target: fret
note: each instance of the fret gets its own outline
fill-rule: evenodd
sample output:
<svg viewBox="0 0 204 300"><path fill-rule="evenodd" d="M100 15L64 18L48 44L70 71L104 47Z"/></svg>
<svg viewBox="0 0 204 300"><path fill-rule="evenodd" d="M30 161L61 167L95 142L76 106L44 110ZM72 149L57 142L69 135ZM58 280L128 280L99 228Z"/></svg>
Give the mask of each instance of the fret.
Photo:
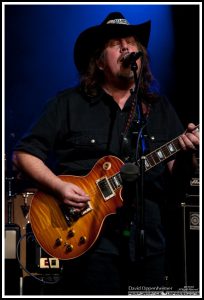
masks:
<svg viewBox="0 0 204 300"><path fill-rule="evenodd" d="M145 161L145 171L146 171L152 167L152 165L150 163L148 158L146 156ZM139 162L138 164L140 165Z"/></svg>
<svg viewBox="0 0 204 300"><path fill-rule="evenodd" d="M178 138L174 140L173 143L176 149L176 152L178 152L181 148Z"/></svg>
<svg viewBox="0 0 204 300"><path fill-rule="evenodd" d="M156 153L158 158L159 158L160 161L163 161L165 158L165 156L161 148L159 149L154 153Z"/></svg>
<svg viewBox="0 0 204 300"><path fill-rule="evenodd" d="M120 173L117 173L108 179L113 189L114 190L115 190L120 187L121 187L122 183L122 179Z"/></svg>
<svg viewBox="0 0 204 300"><path fill-rule="evenodd" d="M146 157L146 161L148 159L147 167L150 163L151 168L152 167L156 165L156 160L155 162L153 155L152 157L152 153L148 154Z"/></svg>
<svg viewBox="0 0 204 300"><path fill-rule="evenodd" d="M108 179L114 191L116 188L116 187L115 183L113 179L113 177L111 177Z"/></svg>
<svg viewBox="0 0 204 300"><path fill-rule="evenodd" d="M118 173L114 176L116 176L118 181L120 184L121 186L122 184L122 179L120 173Z"/></svg>
<svg viewBox="0 0 204 300"><path fill-rule="evenodd" d="M153 152L152 153L153 158L156 163L155 165L159 163L160 161L159 157L158 156L156 151L158 151L158 149Z"/></svg>
<svg viewBox="0 0 204 300"><path fill-rule="evenodd" d="M170 152L167 146L168 145L163 145L161 148L161 149L164 154L165 158L168 158L170 156Z"/></svg>
<svg viewBox="0 0 204 300"><path fill-rule="evenodd" d="M176 149L173 142L172 141L168 143L167 142L167 147L171 156L173 154L176 152Z"/></svg>

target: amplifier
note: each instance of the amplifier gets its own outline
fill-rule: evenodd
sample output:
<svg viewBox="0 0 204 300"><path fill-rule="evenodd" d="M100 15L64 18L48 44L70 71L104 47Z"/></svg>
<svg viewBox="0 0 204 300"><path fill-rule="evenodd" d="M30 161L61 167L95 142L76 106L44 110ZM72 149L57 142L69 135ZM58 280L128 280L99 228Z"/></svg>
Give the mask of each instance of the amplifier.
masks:
<svg viewBox="0 0 204 300"><path fill-rule="evenodd" d="M169 227L167 228L168 236L167 242L168 248L168 258L167 262L168 274L170 284L175 290L182 289L185 287L194 290L198 291L199 287L199 266L200 262L199 257L200 253L199 249L200 239L199 241L200 231L200 226L199 201L198 196L193 195L189 195L183 199L175 209L171 211L169 218Z"/></svg>
<svg viewBox="0 0 204 300"><path fill-rule="evenodd" d="M199 287L199 253L200 255L199 248L199 234L200 224L199 205L192 205L184 203L181 203L182 217L182 226L183 248L183 281L185 286L189 286L198 289ZM192 202L195 199L187 199Z"/></svg>
<svg viewBox="0 0 204 300"><path fill-rule="evenodd" d="M184 208L185 206L186 205L190 205L199 207L199 195L197 194L186 194L184 202Z"/></svg>
<svg viewBox="0 0 204 300"><path fill-rule="evenodd" d="M19 255L19 251L17 252L17 244L19 240L20 236L20 227L17 225L12 223L10 224L6 224L5 229L5 295L20 295L20 287L21 269L17 258L17 254Z"/></svg>
<svg viewBox="0 0 204 300"><path fill-rule="evenodd" d="M38 273L40 274L46 272L51 272L56 273L61 270L59 269L61 268L60 261L59 259L52 257L43 250L38 243L35 238L32 232L32 229L30 223L26 225L26 231L27 235L26 240L26 267L29 272Z"/></svg>
<svg viewBox="0 0 204 300"><path fill-rule="evenodd" d="M190 180L189 186L187 190L187 196L189 195L193 195L198 196L199 194L199 190L200 184L199 177L192 177Z"/></svg>
<svg viewBox="0 0 204 300"><path fill-rule="evenodd" d="M58 259L50 257L47 253L45 253L36 240L32 232L31 226L29 218L29 213L30 207L34 193L33 191L26 191L19 194L17 194L13 200L13 214L14 222L19 225L22 237L26 237L21 240L19 247L20 251L20 259L21 263L29 272L33 273L37 273L41 274L42 272L56 271L60 268L60 264ZM12 233L9 232L9 240L13 238ZM23 277L27 276L27 274L23 269ZM11 251L10 247L8 246L8 252ZM7 255L11 255L9 252Z"/></svg>
<svg viewBox="0 0 204 300"><path fill-rule="evenodd" d="M197 152L196 155L197 166L193 173L192 177L190 178L189 185L187 191L188 195L196 195L198 196L199 194L200 180L199 176L200 172L199 168L200 168L199 156L199 152Z"/></svg>
<svg viewBox="0 0 204 300"><path fill-rule="evenodd" d="M5 229L5 259L16 259L17 257L17 244L19 240L20 236L20 227L16 224L10 223L12 224L6 224Z"/></svg>

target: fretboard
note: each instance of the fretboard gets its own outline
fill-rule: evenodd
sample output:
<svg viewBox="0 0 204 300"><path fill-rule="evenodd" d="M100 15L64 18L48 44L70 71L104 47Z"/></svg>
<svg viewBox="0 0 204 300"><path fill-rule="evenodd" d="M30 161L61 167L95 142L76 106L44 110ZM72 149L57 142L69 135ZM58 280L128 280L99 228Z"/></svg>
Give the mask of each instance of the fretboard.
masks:
<svg viewBox="0 0 204 300"><path fill-rule="evenodd" d="M176 153L180 150L181 150L181 146L179 142L179 137L178 137L170 141L159 148L158 148L152 152L145 156L145 171L149 170L150 169L155 166L161 162L165 160ZM139 166L140 164L140 160L138 160L137 162Z"/></svg>
<svg viewBox="0 0 204 300"><path fill-rule="evenodd" d="M158 148L152 152L145 156L145 171L146 171L152 168L161 162L165 160L174 154L178 152L181 148L178 138L178 137ZM117 173L108 179L113 189L114 190L115 190L122 186L122 180L120 174L120 172ZM139 166L140 164L140 159L137 162Z"/></svg>

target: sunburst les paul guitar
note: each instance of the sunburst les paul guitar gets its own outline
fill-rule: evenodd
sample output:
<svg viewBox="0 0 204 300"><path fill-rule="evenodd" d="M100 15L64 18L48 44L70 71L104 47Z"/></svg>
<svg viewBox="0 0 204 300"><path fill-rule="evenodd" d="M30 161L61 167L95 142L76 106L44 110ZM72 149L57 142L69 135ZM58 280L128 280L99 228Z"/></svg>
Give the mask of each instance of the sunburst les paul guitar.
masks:
<svg viewBox="0 0 204 300"><path fill-rule="evenodd" d="M122 182L120 174L120 170L124 163L118 158L114 156L106 156L98 160L90 172L85 176L60 175L59 178L63 181L72 183L80 187L91 197L87 207L79 214L74 214L67 206L62 204L58 199L41 191L36 192L31 202L30 213L30 219L32 230L37 241L42 248L51 256L59 259L66 260L77 258L89 250L95 243L100 233L104 221L107 216L116 213L117 209L123 205L123 200L121 196ZM181 148L178 137L150 153L145 158L145 171L151 170L150 169L179 151Z"/></svg>

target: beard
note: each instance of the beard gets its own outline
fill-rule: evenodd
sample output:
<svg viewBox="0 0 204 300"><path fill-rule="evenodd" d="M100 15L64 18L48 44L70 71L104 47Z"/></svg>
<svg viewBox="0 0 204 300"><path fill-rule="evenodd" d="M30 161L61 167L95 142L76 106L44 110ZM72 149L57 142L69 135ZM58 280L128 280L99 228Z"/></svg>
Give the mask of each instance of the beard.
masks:
<svg viewBox="0 0 204 300"><path fill-rule="evenodd" d="M124 83L122 84L129 84L127 85L134 83L134 75L133 71L128 68L127 69L121 70L118 72L117 76L120 81Z"/></svg>
<svg viewBox="0 0 204 300"><path fill-rule="evenodd" d="M133 86L135 82L134 75L133 71L132 71L129 66L128 68L121 68L116 72L114 74L110 68L104 68L104 75L103 82L110 82L110 84L112 84L118 87L118 88L125 89L129 88Z"/></svg>

